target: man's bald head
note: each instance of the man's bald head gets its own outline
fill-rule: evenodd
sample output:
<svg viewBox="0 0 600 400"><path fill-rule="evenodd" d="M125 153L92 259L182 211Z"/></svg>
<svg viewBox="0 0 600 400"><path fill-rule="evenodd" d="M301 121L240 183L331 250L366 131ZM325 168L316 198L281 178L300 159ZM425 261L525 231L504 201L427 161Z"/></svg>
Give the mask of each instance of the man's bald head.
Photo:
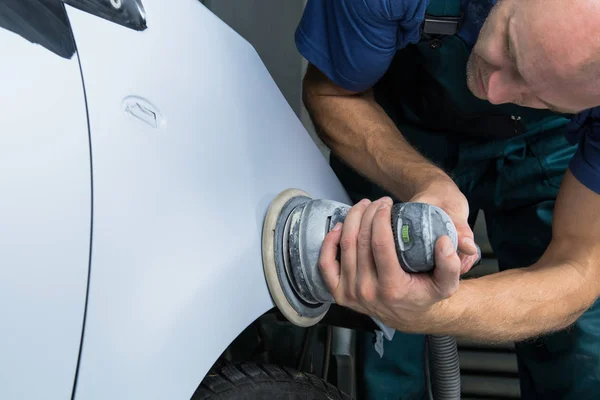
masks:
<svg viewBox="0 0 600 400"><path fill-rule="evenodd" d="M468 86L477 97L488 100L494 104L513 103L535 108L549 108L559 111L572 113L600 105L600 8L600 2L593 0L500 0L492 10L481 31L468 63Z"/></svg>

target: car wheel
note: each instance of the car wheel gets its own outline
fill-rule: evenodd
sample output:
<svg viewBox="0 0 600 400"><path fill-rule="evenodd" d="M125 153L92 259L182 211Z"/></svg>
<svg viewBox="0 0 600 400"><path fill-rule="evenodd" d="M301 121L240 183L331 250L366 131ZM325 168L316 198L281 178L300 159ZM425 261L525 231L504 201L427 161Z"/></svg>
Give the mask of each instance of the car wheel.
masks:
<svg viewBox="0 0 600 400"><path fill-rule="evenodd" d="M205 378L191 400L227 400L240 399L255 400L259 399L306 400L351 400L351 397L343 393L332 385L313 375L294 371L287 368L273 365L264 365L246 363L242 364L228 364L211 371Z"/></svg>

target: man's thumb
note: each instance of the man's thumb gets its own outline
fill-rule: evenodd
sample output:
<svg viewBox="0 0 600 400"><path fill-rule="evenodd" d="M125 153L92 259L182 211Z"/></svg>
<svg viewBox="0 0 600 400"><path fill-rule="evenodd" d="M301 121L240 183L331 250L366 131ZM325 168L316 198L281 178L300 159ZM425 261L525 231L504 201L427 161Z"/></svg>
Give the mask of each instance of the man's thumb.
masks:
<svg viewBox="0 0 600 400"><path fill-rule="evenodd" d="M433 273L433 282L435 285L437 291L442 299L449 297L457 291L461 268L461 261L453 246L452 242L448 236L443 236L437 240L435 250L435 262L436 266Z"/></svg>

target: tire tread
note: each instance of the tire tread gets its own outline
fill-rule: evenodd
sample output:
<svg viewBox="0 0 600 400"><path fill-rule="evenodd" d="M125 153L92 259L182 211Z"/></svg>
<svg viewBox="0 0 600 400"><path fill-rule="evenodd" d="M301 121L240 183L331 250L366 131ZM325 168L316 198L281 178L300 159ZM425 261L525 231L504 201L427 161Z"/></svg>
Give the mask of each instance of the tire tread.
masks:
<svg viewBox="0 0 600 400"><path fill-rule="evenodd" d="M229 363L219 363L205 378L194 394L191 400L200 400L219 399L228 392L244 388L248 390L259 385L274 385L284 383L292 383L314 389L326 395L329 400L351 400L350 396L342 392L336 387L313 375L295 371L289 368L268 364L261 365L250 363L233 364Z"/></svg>

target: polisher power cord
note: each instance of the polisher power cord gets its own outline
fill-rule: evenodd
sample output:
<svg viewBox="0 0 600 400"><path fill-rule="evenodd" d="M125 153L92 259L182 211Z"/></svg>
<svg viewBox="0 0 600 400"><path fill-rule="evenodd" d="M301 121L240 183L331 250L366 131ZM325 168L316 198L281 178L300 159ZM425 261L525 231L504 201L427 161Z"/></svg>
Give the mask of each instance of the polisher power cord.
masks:
<svg viewBox="0 0 600 400"><path fill-rule="evenodd" d="M289 189L277 195L267 212L263 227L262 245L264 271L273 300L284 316L291 322L299 326L307 327L317 324L335 301L321 275L318 264L322 244L327 233L339 222L343 222L351 206L331 200L314 199L306 192L296 189ZM391 221L398 258L402 268L409 273L430 273L434 267L434 251L436 241L443 236L449 236L456 251L458 240L456 229L450 217L439 207L423 203L400 203L393 206ZM435 400L460 399L460 373L456 342L452 336L428 336L426 356L428 360L432 392ZM393 335L393 330L374 319L389 340Z"/></svg>

